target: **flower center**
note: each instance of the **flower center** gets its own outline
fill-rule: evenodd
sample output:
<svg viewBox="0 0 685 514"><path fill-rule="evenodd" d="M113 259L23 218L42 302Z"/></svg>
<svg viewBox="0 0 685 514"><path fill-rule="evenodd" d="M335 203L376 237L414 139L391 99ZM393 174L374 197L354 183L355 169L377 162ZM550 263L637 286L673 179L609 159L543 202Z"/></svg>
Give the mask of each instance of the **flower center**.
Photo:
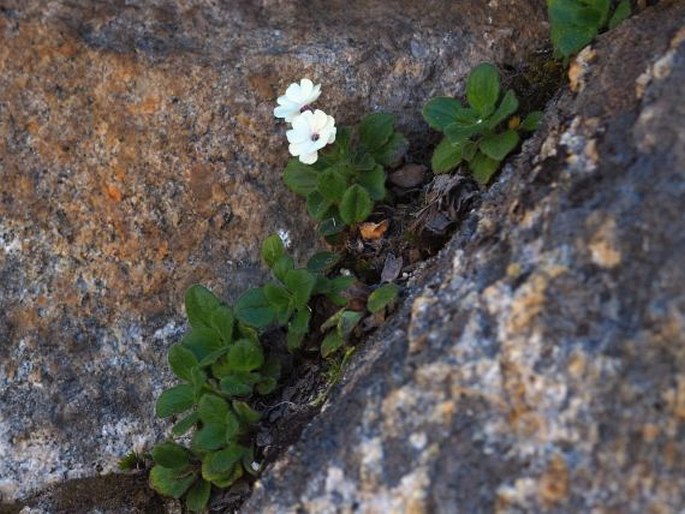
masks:
<svg viewBox="0 0 685 514"><path fill-rule="evenodd" d="M309 105L305 105L300 108L299 112L302 113L306 111L311 110L311 107Z"/></svg>
<svg viewBox="0 0 685 514"><path fill-rule="evenodd" d="M316 133L313 133L310 138L312 142L315 142L319 140L320 139L320 135Z"/></svg>

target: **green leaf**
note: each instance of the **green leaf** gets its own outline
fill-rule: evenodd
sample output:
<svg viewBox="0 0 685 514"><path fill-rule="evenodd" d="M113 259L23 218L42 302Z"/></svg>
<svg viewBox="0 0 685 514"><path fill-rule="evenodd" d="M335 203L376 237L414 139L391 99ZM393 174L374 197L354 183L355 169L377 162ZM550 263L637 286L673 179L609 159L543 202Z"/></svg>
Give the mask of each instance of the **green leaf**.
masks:
<svg viewBox="0 0 685 514"><path fill-rule="evenodd" d="M311 166L301 163L298 158L293 158L288 163L284 171L284 182L293 192L299 195L305 196L316 190L319 176L319 172Z"/></svg>
<svg viewBox="0 0 685 514"><path fill-rule="evenodd" d="M575 27L557 27L553 25L551 32L551 37L553 45L561 54L565 59L577 53L594 39L598 32L595 26Z"/></svg>
<svg viewBox="0 0 685 514"><path fill-rule="evenodd" d="M339 262L340 258L341 258L339 254L332 252L323 251L315 254L308 260L306 267L311 273L324 273L328 271Z"/></svg>
<svg viewBox="0 0 685 514"><path fill-rule="evenodd" d="M615 10L609 21L608 26L609 29L613 29L621 23L631 15L631 5L630 0L622 0L618 5Z"/></svg>
<svg viewBox="0 0 685 514"><path fill-rule="evenodd" d="M226 430L225 435L227 444L232 444L236 436L240 435L241 429L240 423L237 416L233 411L229 411L226 416L224 423Z"/></svg>
<svg viewBox="0 0 685 514"><path fill-rule="evenodd" d="M340 317L337 324L337 328L339 335L344 339L342 340L347 340L354 329L358 324L362 317L362 313L353 311L344 311Z"/></svg>
<svg viewBox="0 0 685 514"><path fill-rule="evenodd" d="M290 256L284 255L277 260L272 268L272 272L275 277L282 282L283 282L288 271L292 270L294 267L294 261Z"/></svg>
<svg viewBox="0 0 685 514"><path fill-rule="evenodd" d="M291 353L300 348L305 337L306 333L289 330L286 335L286 346L289 352Z"/></svg>
<svg viewBox="0 0 685 514"><path fill-rule="evenodd" d="M609 0L548 0L548 13L551 25L551 39L556 50L566 58L576 53L590 42L597 34L600 28L604 24L609 12Z"/></svg>
<svg viewBox="0 0 685 514"><path fill-rule="evenodd" d="M289 331L292 331L300 333L305 334L309 331L309 325L311 317L311 311L306 308L302 308L296 312L288 326Z"/></svg>
<svg viewBox="0 0 685 514"><path fill-rule="evenodd" d="M186 492L196 479L197 476L195 472L182 470L175 468L166 468L156 464L151 470L149 479L150 487L161 495L168 496L178 499Z"/></svg>
<svg viewBox="0 0 685 514"><path fill-rule="evenodd" d="M328 212L332 204L330 201L325 199L318 191L314 191L307 196L307 209L309 214L317 221L321 221Z"/></svg>
<svg viewBox="0 0 685 514"><path fill-rule="evenodd" d="M260 394L264 396L269 394L273 392L277 387L278 383L276 379L269 377L256 384L255 390Z"/></svg>
<svg viewBox="0 0 685 514"><path fill-rule="evenodd" d="M494 65L487 63L482 63L475 67L468 76L466 87L466 95L469 103L483 118L488 116L495 110L495 106L500 93L499 75L497 69Z"/></svg>
<svg viewBox="0 0 685 514"><path fill-rule="evenodd" d="M178 468L187 466L189 463L189 453L187 449L180 445L173 442L168 441L157 445L151 450L152 457L155 463L166 468Z"/></svg>
<svg viewBox="0 0 685 514"><path fill-rule="evenodd" d="M397 166L401 163L402 159L406 153L408 146L408 141L405 136L398 132L393 132L393 133L389 140L382 146L378 149L373 151L373 158L379 163L384 166L393 168Z"/></svg>
<svg viewBox="0 0 685 514"><path fill-rule="evenodd" d="M455 168L462 160L462 154L463 144L452 144L446 136L435 149L431 161L431 166L434 173L437 174L448 172Z"/></svg>
<svg viewBox="0 0 685 514"><path fill-rule="evenodd" d="M165 418L185 411L193 406L194 400L193 386L186 384L181 384L172 387L162 392L156 403L156 415L161 418Z"/></svg>
<svg viewBox="0 0 685 514"><path fill-rule="evenodd" d="M278 259L284 255L285 249L282 241L278 234L272 234L265 239L262 244L261 253L262 258L267 265L272 268Z"/></svg>
<svg viewBox="0 0 685 514"><path fill-rule="evenodd" d="M251 376L246 377L245 375L252 375L248 374L232 373L221 378L220 384L221 390L232 397L248 396L252 394L254 381Z"/></svg>
<svg viewBox="0 0 685 514"><path fill-rule="evenodd" d="M231 369L235 371L251 371L257 369L263 364L264 360L263 351L260 344L248 339L241 339L234 344L231 348L228 355L228 359Z"/></svg>
<svg viewBox="0 0 685 514"><path fill-rule="evenodd" d="M543 117L543 113L540 111L534 111L529 113L523 121L519 127L521 130L528 131L532 131L536 130Z"/></svg>
<svg viewBox="0 0 685 514"><path fill-rule="evenodd" d="M191 380L191 372L192 368L198 366L198 361L193 352L180 344L174 344L169 351L168 358L169 366L176 376L184 380L189 381Z"/></svg>
<svg viewBox="0 0 685 514"><path fill-rule="evenodd" d="M470 162L469 165L473 175L474 179L483 185L487 184L490 180L492 176L497 170L499 168L500 162L489 157L479 151Z"/></svg>
<svg viewBox="0 0 685 514"><path fill-rule="evenodd" d="M327 215L323 218L320 224L318 229L320 234L325 237L334 235L344 230L346 225L341 218L339 214L337 209L334 208L328 211Z"/></svg>
<svg viewBox="0 0 685 514"><path fill-rule="evenodd" d="M204 394L199 402L198 409L198 414L200 419L204 425L215 424L222 424L229 409L228 403L223 399L218 396L211 394Z"/></svg>
<svg viewBox="0 0 685 514"><path fill-rule="evenodd" d="M329 280L329 290L324 294L328 299L337 305L343 305L347 304L347 299L340 294L348 289L357 279L351 275L347 276L345 275L341 275Z"/></svg>
<svg viewBox="0 0 685 514"><path fill-rule="evenodd" d="M396 299L399 291L399 289L397 285L391 283L387 283L378 288L369 295L367 302L367 308L371 313L379 312Z"/></svg>
<svg viewBox="0 0 685 514"><path fill-rule="evenodd" d="M519 136L515 130L510 129L498 134L493 134L486 137L479 143L479 149L486 155L492 159L499 161L503 160L517 145L519 141Z"/></svg>
<svg viewBox="0 0 685 514"><path fill-rule="evenodd" d="M254 288L247 291L237 299L234 308L234 315L242 322L256 328L264 328L273 323L275 318L275 312L265 297L264 292L262 288Z"/></svg>
<svg viewBox="0 0 685 514"><path fill-rule="evenodd" d="M193 390L194 400L197 401L206 385L207 375L198 367L196 367L191 370L191 385Z"/></svg>
<svg viewBox="0 0 685 514"><path fill-rule="evenodd" d="M321 354L323 358L327 358L338 350L345 342L337 331L332 331L325 337L321 345Z"/></svg>
<svg viewBox="0 0 685 514"><path fill-rule="evenodd" d="M514 92L511 90L507 90L497 109L486 122L486 126L490 129L493 129L503 121L517 111L519 103Z"/></svg>
<svg viewBox="0 0 685 514"><path fill-rule="evenodd" d="M284 282L286 286L293 296L293 301L295 309L301 309L307 305L311 296L316 280L315 275L305 269L290 270L286 275Z"/></svg>
<svg viewBox="0 0 685 514"><path fill-rule="evenodd" d="M450 142L454 145L463 143L470 138L470 137L483 131L485 127L482 122L471 123L455 122L446 127L445 133Z"/></svg>
<svg viewBox="0 0 685 514"><path fill-rule="evenodd" d="M288 351L291 352L299 348L305 336L309 330L309 325L311 317L311 313L308 309L304 308L297 311L296 312L288 326L288 330L286 340Z"/></svg>
<svg viewBox="0 0 685 514"><path fill-rule="evenodd" d="M194 353L197 360L200 361L210 354L221 349L225 346L216 330L205 328L193 329L189 332L185 334L180 344Z"/></svg>
<svg viewBox="0 0 685 514"><path fill-rule="evenodd" d="M234 319L232 309L225 305L219 305L212 313L210 323L220 337L220 338L226 346L231 343L233 335Z"/></svg>
<svg viewBox="0 0 685 514"><path fill-rule="evenodd" d="M319 329L322 333L333 327L337 326L340 319L345 311L345 309L340 309L335 313L328 318L325 322L320 325Z"/></svg>
<svg viewBox="0 0 685 514"><path fill-rule="evenodd" d="M335 144L329 145L319 152L319 158L316 163L311 166L320 172L335 164L348 159L350 151L350 130L346 127L338 127Z"/></svg>
<svg viewBox="0 0 685 514"><path fill-rule="evenodd" d="M385 183L386 175L383 166L379 165L374 167L371 171L360 172L357 179L357 183L364 187L373 201L380 201L385 197L386 193Z"/></svg>
<svg viewBox="0 0 685 514"><path fill-rule="evenodd" d="M211 328L211 314L221 303L214 294L205 287L196 283L187 289L185 296L186 313L191 327L195 329L207 328Z"/></svg>
<svg viewBox="0 0 685 514"><path fill-rule="evenodd" d="M289 291L284 287L272 282L268 282L263 287L264 297L277 313L281 311L288 311L291 306L291 301L292 297ZM286 273L286 276L292 272L292 270Z"/></svg>
<svg viewBox="0 0 685 514"><path fill-rule="evenodd" d="M463 107L459 101L453 98L447 97L435 97L428 101L425 105L422 112L424 118L431 128L442 131L450 124L454 122L459 112Z"/></svg>
<svg viewBox="0 0 685 514"><path fill-rule="evenodd" d="M193 412L179 421L172 427L171 431L173 435L178 437L183 435L189 431L199 420L198 412Z"/></svg>
<svg viewBox="0 0 685 514"><path fill-rule="evenodd" d="M243 467L247 472L253 476L258 476L261 466L257 470L252 466L255 461L254 456L254 451L252 447L244 449L246 450L242 458L241 457L241 462Z"/></svg>
<svg viewBox="0 0 685 514"><path fill-rule="evenodd" d="M354 171L358 172L363 171L369 171L373 169L377 164L372 155L367 148L361 146L357 146L355 154L352 163L353 172L350 174L354 175Z"/></svg>
<svg viewBox="0 0 685 514"><path fill-rule="evenodd" d="M233 400L232 404L235 411L240 419L246 423L251 425L257 422L261 419L261 414L251 408L248 404L243 401Z"/></svg>
<svg viewBox="0 0 685 514"><path fill-rule="evenodd" d="M462 147L463 159L470 162L473 158L478 150L478 144L470 140L468 140L463 143Z"/></svg>
<svg viewBox="0 0 685 514"><path fill-rule="evenodd" d="M347 187L347 179L334 167L326 170L320 174L317 189L320 195L329 202L335 204L339 203Z"/></svg>
<svg viewBox="0 0 685 514"><path fill-rule="evenodd" d="M225 440L226 426L223 419L221 423L206 424L195 433L192 439L191 446L194 450L201 451L210 451L218 449L225 445Z"/></svg>
<svg viewBox="0 0 685 514"><path fill-rule="evenodd" d="M348 225L365 220L371 213L373 205L370 195L363 187L356 184L349 187L344 194L340 206L340 214L343 221Z"/></svg>
<svg viewBox="0 0 685 514"><path fill-rule="evenodd" d="M214 483L217 479L221 480L228 475L231 475L235 466L241 459L245 450L242 446L232 445L220 451L211 453L205 456L202 465L202 475L204 479Z"/></svg>
<svg viewBox="0 0 685 514"><path fill-rule="evenodd" d="M221 489L224 489L230 486L240 478L243 476L244 472L242 466L235 466L231 472L227 474L222 477L218 477L212 480L212 484Z"/></svg>
<svg viewBox="0 0 685 514"><path fill-rule="evenodd" d="M381 112L368 115L359 123L359 134L360 142L372 152L385 144L391 137L393 133L394 118L391 114Z"/></svg>
<svg viewBox="0 0 685 514"><path fill-rule="evenodd" d="M225 347L211 353L204 358L200 361L199 366L202 368L209 366L215 363L215 362L229 351L230 347L228 346Z"/></svg>
<svg viewBox="0 0 685 514"><path fill-rule="evenodd" d="M185 501L187 509L191 512L203 512L207 505L210 497L211 489L211 484L203 479L196 480L186 495Z"/></svg>

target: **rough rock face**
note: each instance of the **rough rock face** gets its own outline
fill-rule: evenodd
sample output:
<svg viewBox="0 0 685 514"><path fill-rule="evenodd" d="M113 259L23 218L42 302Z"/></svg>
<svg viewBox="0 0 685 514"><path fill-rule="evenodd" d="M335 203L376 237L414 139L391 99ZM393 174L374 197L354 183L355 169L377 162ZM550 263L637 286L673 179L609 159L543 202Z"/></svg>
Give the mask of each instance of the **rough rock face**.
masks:
<svg viewBox="0 0 685 514"><path fill-rule="evenodd" d="M271 118L275 97L290 82L306 75L325 86L320 105L343 122L354 122L364 113L381 107L399 114L402 127L420 147L427 137L417 108L435 93L455 93L467 71L480 61L515 62L545 39L546 31L544 1L365 1L274 2L189 0L118 0L103 2L88 0L2 0L0 8L0 404L0 499L18 498L50 482L112 470L122 453L155 442L167 424L154 423L153 401L170 379L165 366L165 351L183 329L182 294L188 284L201 281L230 300L261 277L257 248L264 236L279 228L289 232L297 255L310 251L313 229L306 221L301 201L284 189L279 177L287 157L283 126Z"/></svg>
<svg viewBox="0 0 685 514"><path fill-rule="evenodd" d="M685 510L685 236L683 232L685 195L685 2L662 2L604 36L579 59L578 93L567 92L547 110L544 127L525 147L522 157L505 171L468 222L418 280L405 309L360 352L328 407L304 432L300 441L263 477L243 512L475 513L673 513Z"/></svg>

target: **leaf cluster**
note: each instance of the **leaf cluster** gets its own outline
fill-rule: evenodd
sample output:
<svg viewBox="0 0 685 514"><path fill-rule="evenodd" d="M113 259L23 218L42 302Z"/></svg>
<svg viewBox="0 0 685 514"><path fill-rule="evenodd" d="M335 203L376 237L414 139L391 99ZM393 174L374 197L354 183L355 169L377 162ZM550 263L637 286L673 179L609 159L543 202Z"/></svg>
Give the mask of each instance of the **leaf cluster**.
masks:
<svg viewBox="0 0 685 514"><path fill-rule="evenodd" d="M302 163L297 159L291 159L284 171L284 182L296 194L306 197L308 213L319 223L319 232L324 236L331 236L344 230L346 226L363 221L371 214L374 203L384 199L386 195L385 183L386 177L385 167L398 166L407 148L407 139L394 128L395 121L392 115L385 113L375 113L364 118L355 130L340 128L335 143L322 152L316 163L310 166Z"/></svg>
<svg viewBox="0 0 685 514"><path fill-rule="evenodd" d="M279 236L275 234L268 237L262 244L262 258L271 270L275 280L270 281L261 287L250 289L238 298L235 305L236 317L242 322L258 329L264 329L268 327L283 327L286 331L287 348L290 352L299 349L310 330L311 314L310 301L317 295L323 296L336 305L341 306L348 302L341 294L356 280L351 276L342 276L329 277L325 274L338 262L339 256L331 252L320 252L311 257L305 268L296 268L293 259L285 253L285 248Z"/></svg>
<svg viewBox="0 0 685 514"><path fill-rule="evenodd" d="M154 463L150 475L150 486L161 494L177 498L184 497L188 510L195 512L205 510L213 487L226 488L246 473L256 474L251 436L261 415L249 405L255 394L266 395L276 390L280 373L280 361L265 355L257 331L270 327L280 327L286 331L288 349L293 351L299 348L307 335L312 332L310 302L314 296L323 296L341 309L317 328L323 339L320 353L329 358L346 342L364 314L347 309L348 300L342 294L356 279L351 276L329 274L340 258L332 252L320 252L310 258L305 268L296 268L278 235L274 234L262 242L262 258L272 271L274 279L261 287L249 290L239 298L232 309L202 285L191 286L186 293L185 302L190 328L181 341L170 348L168 358L169 366L181 383L163 391L156 403L156 415L162 418L180 417L170 431L174 437L182 437L190 432L189 448L170 440L157 444L150 453ZM387 283L377 289L368 297L367 308L372 313L383 309L396 298L398 287ZM135 466L134 455L122 460L124 467Z"/></svg>
<svg viewBox="0 0 685 514"><path fill-rule="evenodd" d="M182 382L162 392L156 403L156 415L162 418L183 415L172 429L172 435L179 437L193 430L190 449L169 440L160 444L150 452L155 463L150 475L150 485L161 494L178 498L184 496L188 510L201 512L206 506L212 486L227 487L246 472L252 473L253 451L248 440L253 426L261 416L244 401L255 393L266 395L275 389L280 372L280 364L276 359L266 359L256 330L236 320L232 309L200 284L189 287L185 297L186 309L191 328L179 343L170 348L168 360L171 369Z"/></svg>
<svg viewBox="0 0 685 514"><path fill-rule="evenodd" d="M482 184L486 184L497 170L501 162L520 142L519 130L534 131L540 121L541 113L537 111L531 113L519 124L517 118L512 118L506 127L501 127L518 109L518 99L512 90L501 93L499 74L495 66L488 63L482 63L472 70L467 80L466 95L468 106L464 107L458 99L447 97L437 97L432 99L424 106L423 113L424 118L431 127L444 133L446 135L436 148L432 157L432 168L435 174L449 172L465 161L477 181Z"/></svg>
<svg viewBox="0 0 685 514"><path fill-rule="evenodd" d="M326 334L321 345L321 353L324 358L328 358L340 349L344 344L348 342L351 335L363 317L363 313L342 308L321 325L320 330ZM400 288L394 284L389 283L381 286L369 295L366 306L367 310L372 313L380 312L396 299Z"/></svg>
<svg viewBox="0 0 685 514"><path fill-rule="evenodd" d="M547 0L548 14L551 25L551 39L557 55L562 57L566 60L592 41L600 31L606 28L612 29L632 14L630 0L621 0L612 12L612 0Z"/></svg>

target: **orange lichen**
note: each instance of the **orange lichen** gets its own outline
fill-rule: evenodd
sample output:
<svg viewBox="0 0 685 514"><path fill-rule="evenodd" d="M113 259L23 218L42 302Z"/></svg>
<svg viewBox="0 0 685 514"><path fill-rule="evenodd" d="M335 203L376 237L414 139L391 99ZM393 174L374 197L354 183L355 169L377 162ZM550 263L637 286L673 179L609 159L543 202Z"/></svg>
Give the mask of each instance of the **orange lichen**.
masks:
<svg viewBox="0 0 685 514"><path fill-rule="evenodd" d="M106 193L108 197L112 200L117 203L121 202L123 197L121 190L117 186L113 184L107 184L105 190L106 188Z"/></svg>
<svg viewBox="0 0 685 514"><path fill-rule="evenodd" d="M548 467L540 478L538 492L540 499L543 504L547 508L559 503L567 498L569 490L569 478L567 464L563 457L556 453L550 460Z"/></svg>

